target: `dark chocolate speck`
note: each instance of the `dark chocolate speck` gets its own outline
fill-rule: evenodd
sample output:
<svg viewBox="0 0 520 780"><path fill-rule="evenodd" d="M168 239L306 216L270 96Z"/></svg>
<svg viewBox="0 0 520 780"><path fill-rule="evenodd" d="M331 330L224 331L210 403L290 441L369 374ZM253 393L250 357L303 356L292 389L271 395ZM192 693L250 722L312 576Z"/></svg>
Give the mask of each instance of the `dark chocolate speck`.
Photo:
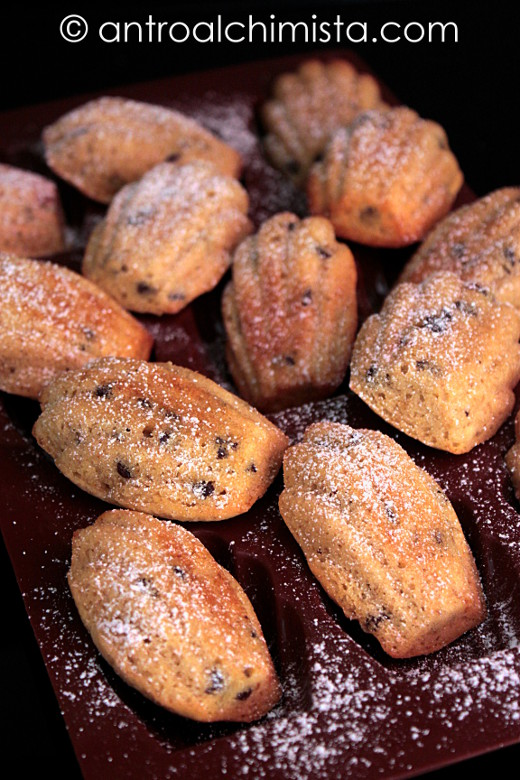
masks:
<svg viewBox="0 0 520 780"><path fill-rule="evenodd" d="M199 498L205 499L209 497L214 493L215 487L213 481L208 481L202 480L193 484L193 491L195 495Z"/></svg>
<svg viewBox="0 0 520 780"><path fill-rule="evenodd" d="M302 297L301 302L303 306L307 306L311 304L312 300L312 290L308 289L303 293Z"/></svg>
<svg viewBox="0 0 520 780"><path fill-rule="evenodd" d="M106 385L97 386L94 392L95 396L101 398L107 398L111 397L112 393L112 385L108 384Z"/></svg>
<svg viewBox="0 0 520 780"><path fill-rule="evenodd" d="M247 688L242 691L241 691L236 695L236 699L240 701L242 701L248 699L252 693L252 688Z"/></svg>
<svg viewBox="0 0 520 780"><path fill-rule="evenodd" d="M222 673L218 668L214 668L210 674L210 682L206 689L205 688L205 693L209 694L213 694L219 692L224 688L225 684L224 677Z"/></svg>
<svg viewBox="0 0 520 780"><path fill-rule="evenodd" d="M120 461L118 461L116 465L117 471L120 476L125 479L130 479L132 475L131 469L127 465Z"/></svg>

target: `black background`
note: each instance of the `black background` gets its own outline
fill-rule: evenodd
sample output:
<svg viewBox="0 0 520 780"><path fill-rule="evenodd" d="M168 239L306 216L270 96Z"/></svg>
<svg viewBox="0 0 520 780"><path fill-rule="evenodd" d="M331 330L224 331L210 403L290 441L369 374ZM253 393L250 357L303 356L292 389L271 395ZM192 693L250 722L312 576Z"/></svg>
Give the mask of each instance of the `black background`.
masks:
<svg viewBox="0 0 520 780"><path fill-rule="evenodd" d="M228 20L245 18L250 11L258 19L267 21L273 11L278 20L309 19L313 12L324 20L340 12L345 20L361 20L376 26L386 21L455 21L458 26L458 43L372 43L350 45L400 98L422 115L439 121L447 130L450 143L473 190L480 196L500 186L520 184L519 122L518 95L520 80L520 13L512 2L433 2L417 0L335 2L223 3L118 4L107 2L101 7L73 0L48 9L23 6L0 12L0 110L154 78L320 48L306 43L253 45L243 44L102 44L94 33L101 20L146 21L149 12L158 20L193 22L213 18L219 11ZM17 766L16 774L23 778L38 772L50 772L55 779L80 777L79 771L6 553L0 545L3 640L0 646L0 673L2 766ZM428 775L439 780L475 770L503 772L520 757L520 748L513 747ZM91 33L83 43L68 44L59 37L59 22L69 13L79 13L88 20Z"/></svg>

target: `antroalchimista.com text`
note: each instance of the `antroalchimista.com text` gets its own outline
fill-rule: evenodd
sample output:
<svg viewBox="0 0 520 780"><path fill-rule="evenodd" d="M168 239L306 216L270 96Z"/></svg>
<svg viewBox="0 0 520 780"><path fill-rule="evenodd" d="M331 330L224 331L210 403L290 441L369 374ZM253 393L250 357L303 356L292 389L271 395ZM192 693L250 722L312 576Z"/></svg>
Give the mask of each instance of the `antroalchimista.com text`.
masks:
<svg viewBox="0 0 520 780"><path fill-rule="evenodd" d="M260 19L251 14L244 20L230 20L219 14L210 19L189 22L181 20L161 21L149 14L146 20L131 20L123 21L107 20L97 25L95 30L90 30L87 19L74 13L61 20L60 29L61 37L70 43L80 42L93 33L104 43L194 43L232 43L270 44L274 43L351 44L378 42L389 44L402 42L415 43L458 43L459 33L457 24L452 21L437 21L423 22L411 20L406 23L388 20L375 26L364 21L346 20L339 14L333 19L320 19L317 14L311 14L310 18L297 21L280 19L273 12L267 19Z"/></svg>

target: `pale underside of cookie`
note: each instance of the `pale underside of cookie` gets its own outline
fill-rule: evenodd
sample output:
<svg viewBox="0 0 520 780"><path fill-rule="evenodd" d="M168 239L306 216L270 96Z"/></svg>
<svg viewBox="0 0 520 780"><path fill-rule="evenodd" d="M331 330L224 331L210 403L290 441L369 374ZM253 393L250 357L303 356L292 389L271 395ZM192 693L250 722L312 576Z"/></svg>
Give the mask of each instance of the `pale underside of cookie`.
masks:
<svg viewBox="0 0 520 780"><path fill-rule="evenodd" d="M454 453L466 452L492 436L512 411L514 403L514 388L520 378L520 313L510 305L497 302L485 288L461 282L454 274L443 272L434 275L419 285L403 283L394 288L386 300L380 313L371 316L365 321L355 341L352 358L350 386L376 413L400 430L428 445Z"/></svg>
<svg viewBox="0 0 520 780"><path fill-rule="evenodd" d="M34 427L34 434L40 446L54 458L57 467L73 482L86 491L116 505L176 520L221 520L241 514L263 495L278 472L288 439L278 428L245 402L198 373L169 364L129 360L103 359L90 364L87 368L62 375L48 386L41 397L42 413Z"/></svg>
<svg viewBox="0 0 520 780"><path fill-rule="evenodd" d="M113 510L102 514L94 524L74 533L68 582L80 615L101 654L123 679L157 704L185 717L201 721L252 721L262 716L274 706L280 697L281 690L258 619L248 598L238 582L218 564L193 534L178 525L136 512Z"/></svg>
<svg viewBox="0 0 520 780"><path fill-rule="evenodd" d="M64 219L58 190L54 182L38 174L0 163L0 251L11 253L24 257L46 257L63 251L65 247L64 228Z"/></svg>
<svg viewBox="0 0 520 780"><path fill-rule="evenodd" d="M393 657L402 658L431 653L448 644L483 620L486 611L484 597L474 560L452 506L436 482L423 470L419 468L396 442L378 431L355 430L346 425L324 422L309 426L302 442L289 448L284 457L284 489L279 500L281 515L303 550L311 569L324 588L350 618L358 620L365 631L374 634L385 651Z"/></svg>
<svg viewBox="0 0 520 780"><path fill-rule="evenodd" d="M449 148L445 130L435 122L421 118L409 108L403 106L385 111L373 110L359 115L350 126L339 129L332 137L326 149L323 160L313 166L306 182L310 213L326 215L332 222L338 236L372 246L397 247L408 245L422 239L431 227L448 213L463 183L463 176L455 157Z"/></svg>
<svg viewBox="0 0 520 780"><path fill-rule="evenodd" d="M107 204L123 186L138 179L152 167L168 158L182 163L198 160L212 162L224 175L239 176L241 169L241 159L238 152L217 138L191 118L177 111L164 107L118 97L106 97L93 100L69 112L47 127L43 133L46 161L51 169L91 198Z"/></svg>
<svg viewBox="0 0 520 780"><path fill-rule="evenodd" d="M222 174L210 163L195 162L182 165L162 163L151 170L138 182L128 185L119 192L109 207L106 217L94 230L88 243L82 266L83 273L131 311L159 314L176 313L197 297L215 287L229 266L233 249L253 229L247 215L249 202L246 190L233 178Z"/></svg>
<svg viewBox="0 0 520 780"><path fill-rule="evenodd" d="M311 166L324 149L333 132L342 126L348 125L361 112L369 109L385 107L377 81L370 74L360 73L346 60L334 60L326 63L318 60L310 60L303 63L297 71L280 75L273 84L273 97L262 106L262 118L268 132L264 140L266 151L275 166L286 173L298 184L302 184Z"/></svg>
<svg viewBox="0 0 520 780"><path fill-rule="evenodd" d="M354 259L347 246L336 242L333 227L327 219L314 217L300 220L292 213L281 213L266 221L255 236L247 238L235 252L232 266L233 278L223 295L223 316L227 337L227 359L235 383L241 395L262 411L272 411L330 395L341 384L346 372L357 325L356 270Z"/></svg>
<svg viewBox="0 0 520 780"><path fill-rule="evenodd" d="M10 393L37 398L45 385L61 371L77 368L98 357L113 356L147 359L151 352L153 340L147 329L104 292L82 276L54 263L20 258L0 253L0 388Z"/></svg>
<svg viewBox="0 0 520 780"><path fill-rule="evenodd" d="M520 187L506 187L498 190L468 205L463 206L447 216L432 229L403 270L399 281L419 282L439 271L452 271L464 281L480 284L490 289L497 299L520 307Z"/></svg>

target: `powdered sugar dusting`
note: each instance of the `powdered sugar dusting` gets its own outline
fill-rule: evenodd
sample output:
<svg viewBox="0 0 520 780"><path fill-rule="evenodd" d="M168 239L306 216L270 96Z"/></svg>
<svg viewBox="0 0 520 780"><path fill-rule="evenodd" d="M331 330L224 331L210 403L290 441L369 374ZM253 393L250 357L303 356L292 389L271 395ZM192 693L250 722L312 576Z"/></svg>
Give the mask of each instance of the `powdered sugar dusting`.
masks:
<svg viewBox="0 0 520 780"><path fill-rule="evenodd" d="M283 74L277 78L273 86L273 97L262 106L262 115L269 133L266 139L266 146L275 165L298 181L303 182L312 162L324 149L333 132L343 126L349 125L359 112L382 105L378 83L371 76L359 74L353 66L341 60L336 60L326 64L315 60L305 62L296 72Z"/></svg>
<svg viewBox="0 0 520 780"><path fill-rule="evenodd" d="M235 524L229 549L237 563L253 549L273 580L280 632L278 640L284 698L263 721L231 732L214 732L224 750L215 754L212 731L190 751L173 753L170 768L173 777L211 764L217 776L268 778L277 772L288 778L313 778L318 773L350 772L362 778L402 776L435 754L441 761L457 751L467 732L489 734L483 712L495 713L502 740L513 739L518 725L517 695L520 670L517 643L518 632L511 620L515 602L504 601L492 606L492 614L498 616L507 649L497 650L496 641L485 641L481 655L470 660L454 648L437 661L433 658L396 666L366 650L344 631L349 625L330 613L315 582L295 550L290 552L274 501L259 509L259 521L252 526ZM135 708L123 702L113 679L108 678L86 635L79 639L75 611L62 585L39 588L25 595L41 615L40 628L48 638L51 667L59 677L60 696L69 721L75 722L72 712L82 713L77 722L78 736L112 725L123 739L120 750L132 756L123 735L133 732L137 725ZM318 418L356 421L360 411L355 399L342 397L275 415L279 424L300 439L303 428ZM493 480L494 468L481 458L470 456L456 462L467 480L460 490L482 507L480 522L490 527L489 496L501 490ZM28 474L34 474L26 499L38 507L46 496L51 497L58 522L65 528L70 521L57 487L48 486L38 478L39 459L30 454L24 461ZM166 754L172 751L171 739L163 732L152 737L148 747L153 755L155 742ZM63 561L46 561L45 576L51 581L64 575ZM471 469L479 466L478 488L471 485ZM150 762L148 774L152 778L164 776ZM55 625L61 624L61 639L55 639ZM503 534L504 525L495 523L496 533ZM224 525L216 532L226 534ZM509 530L512 543L515 528ZM502 447L496 446L497 459Z"/></svg>
<svg viewBox="0 0 520 780"><path fill-rule="evenodd" d="M520 189L516 187L506 187L495 191L471 204L463 206L442 220L429 234L402 271L400 281L420 282L437 271L447 270L457 274L463 281L477 283L491 290L499 300L518 306L520 302L520 265L518 261L520 250Z"/></svg>
<svg viewBox="0 0 520 780"><path fill-rule="evenodd" d="M272 650L284 689L283 701L263 720L252 725L207 727L170 717L123 684L98 657L81 625L65 583L72 530L90 524L107 506L69 484L35 446L29 434L36 410L4 398L9 414L2 416L4 481L8 487L3 530L18 566L24 597L86 776L188 777L203 776L314 780L315 776L402 777L520 738L518 714L519 675L517 585L520 574L517 509L501 458L513 439L510 421L493 439L466 456L453 457L418 445L382 422L351 394L277 414L274 419L297 442L308 424L323 419L386 430L404 445L416 462L431 473L453 501L482 573L490 614L483 625L446 650L425 659L394 663L336 609L319 587L281 519L277 507L280 479L248 515L194 530L209 541L251 595ZM217 83L210 99L191 92L184 97L191 114L245 154L248 163L244 175L255 223L285 208L304 216L306 205L285 176L266 165L255 127L249 85L228 100ZM158 326L174 360L178 341L188 354L190 337L195 341L190 356L211 349L193 323L182 329L170 321ZM263 91L266 74L257 77ZM31 560L36 572L25 565Z"/></svg>

